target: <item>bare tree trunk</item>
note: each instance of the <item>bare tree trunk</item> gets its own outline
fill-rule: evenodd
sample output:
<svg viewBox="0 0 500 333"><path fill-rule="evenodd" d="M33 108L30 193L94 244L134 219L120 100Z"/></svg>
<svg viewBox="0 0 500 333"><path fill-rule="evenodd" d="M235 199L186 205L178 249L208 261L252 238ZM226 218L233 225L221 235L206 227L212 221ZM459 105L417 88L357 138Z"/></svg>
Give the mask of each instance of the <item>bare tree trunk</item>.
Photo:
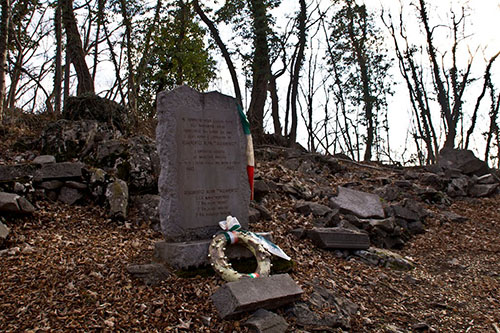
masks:
<svg viewBox="0 0 500 333"><path fill-rule="evenodd" d="M254 49L253 53L252 72L252 86L251 99L248 111L248 116L251 128L252 134L257 142L263 137L264 131L264 109L267 97L268 86L270 77L270 67L268 43L268 29L269 31L267 12L267 6L265 0L249 0L249 5L253 21L253 30L254 38L253 45Z"/></svg>
<svg viewBox="0 0 500 333"><path fill-rule="evenodd" d="M120 0L120 8L125 28L126 51L127 61L128 76L127 85L128 107L135 125L138 121L137 106L137 91L135 81L135 69L133 65L133 58L132 54L133 50L132 45L132 31L131 20L128 14L127 9L128 8L126 0Z"/></svg>
<svg viewBox="0 0 500 333"><path fill-rule="evenodd" d="M4 103L6 91L6 87L5 76L7 70L6 65L7 52L8 42L8 31L11 12L10 4L10 0L1 0L1 6L2 14L1 12L0 33L0 123L3 122L4 111Z"/></svg>
<svg viewBox="0 0 500 333"><path fill-rule="evenodd" d="M300 6L300 10L298 18L298 29L299 33L298 40L298 49L297 58L294 65L293 71L291 75L292 84L291 97L291 125L290 132L288 138L290 146L296 142L298 121L297 116L297 106L298 88L300 73L302 66L304 58L304 51L306 43L306 29L307 11L305 0L299 0Z"/></svg>
<svg viewBox="0 0 500 333"><path fill-rule="evenodd" d="M374 123L373 106L375 98L372 95L370 87L371 80L370 76L369 67L363 44L362 46L359 41L360 37L355 34L354 27L354 14L350 5L347 6L349 23L348 28L349 37L352 44L354 55L360 71L362 87L362 98L364 105L364 116L367 128L367 134L365 142L366 146L365 149L364 160L367 161L371 160L372 156L372 149L374 138Z"/></svg>
<svg viewBox="0 0 500 333"><path fill-rule="evenodd" d="M480 94L477 99L476 103L471 120L471 124L466 134L465 149L468 149L470 138L473 132L476 125L477 117L478 110L481 102L486 92L488 85L491 84L491 68L493 63L500 54L499 52L491 58L486 68L483 76L484 82L482 90Z"/></svg>
<svg viewBox="0 0 500 333"><path fill-rule="evenodd" d="M94 53L94 59L93 66L92 79L95 80L97 72L99 49L100 40L99 42L100 36L101 28L103 24L103 20L105 1L107 0L98 0L97 19L97 24L95 40Z"/></svg>
<svg viewBox="0 0 500 333"><path fill-rule="evenodd" d="M215 41L221 52L225 61L231 76L234 91L237 102L243 107L242 101L242 97L240 88L235 68L228 51L220 36L219 32L217 28L213 22L207 17L202 9L199 4L199 0L193 0L192 4L193 4L195 12L199 15L201 19L207 26L210 32L212 37Z"/></svg>
<svg viewBox="0 0 500 333"><path fill-rule="evenodd" d="M61 114L61 94L62 72L62 17L61 4L58 2L55 9L55 17L54 21L56 41L55 67L54 80L54 111L57 115Z"/></svg>
<svg viewBox="0 0 500 333"><path fill-rule="evenodd" d="M78 80L77 94L80 95L86 93L95 93L94 84L85 60L85 54L82 45L81 39L73 9L73 0L60 0L62 3L62 19L65 27L67 39L67 49L69 52L71 62L74 66Z"/></svg>
<svg viewBox="0 0 500 333"><path fill-rule="evenodd" d="M279 115L279 103L277 91L276 80L276 76L272 74L270 75L269 88L272 105L272 116L274 128L274 134L281 136L282 135L282 131L281 126Z"/></svg>

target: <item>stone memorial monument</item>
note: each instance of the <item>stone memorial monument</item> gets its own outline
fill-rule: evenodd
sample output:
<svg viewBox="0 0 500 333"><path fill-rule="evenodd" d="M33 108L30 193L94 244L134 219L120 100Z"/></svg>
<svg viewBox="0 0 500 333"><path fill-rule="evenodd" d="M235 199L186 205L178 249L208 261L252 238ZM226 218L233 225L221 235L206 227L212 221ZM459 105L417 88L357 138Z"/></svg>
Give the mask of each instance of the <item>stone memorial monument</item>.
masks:
<svg viewBox="0 0 500 333"><path fill-rule="evenodd" d="M181 86L173 90L160 93L157 98L158 123L156 137L161 167L159 182L160 202L159 209L162 232L166 240L155 245L155 256L157 260L164 261L177 268L184 268L201 265L207 262L208 245L213 235L220 230L218 222L224 220L227 215L235 216L244 229L248 229L248 210L250 198L250 190L246 170L246 147L247 143L235 99L217 92L200 93L187 86Z"/></svg>

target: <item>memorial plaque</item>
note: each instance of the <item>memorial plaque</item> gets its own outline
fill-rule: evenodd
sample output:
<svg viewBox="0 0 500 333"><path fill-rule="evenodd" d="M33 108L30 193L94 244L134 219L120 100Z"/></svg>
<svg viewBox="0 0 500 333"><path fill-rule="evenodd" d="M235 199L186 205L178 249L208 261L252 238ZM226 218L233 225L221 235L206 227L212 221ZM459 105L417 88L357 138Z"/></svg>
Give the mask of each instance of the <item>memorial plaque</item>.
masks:
<svg viewBox="0 0 500 333"><path fill-rule="evenodd" d="M234 98L216 92L200 93L186 86L181 86L171 91L159 93L157 100L158 123L156 136L158 151L160 157L161 171L159 180L160 204L159 208L162 231L167 241L173 242L190 241L209 238L219 230L218 222L230 215L237 217L243 228L247 228L250 193L246 171L246 140Z"/></svg>

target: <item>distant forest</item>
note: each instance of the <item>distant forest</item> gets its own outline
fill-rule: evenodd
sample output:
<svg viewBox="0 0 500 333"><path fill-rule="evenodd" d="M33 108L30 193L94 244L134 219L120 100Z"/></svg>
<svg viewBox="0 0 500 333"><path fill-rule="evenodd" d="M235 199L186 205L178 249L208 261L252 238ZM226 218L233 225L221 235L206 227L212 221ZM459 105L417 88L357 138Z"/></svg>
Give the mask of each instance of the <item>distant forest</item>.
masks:
<svg viewBox="0 0 500 333"><path fill-rule="evenodd" d="M276 138L291 145L296 142L299 126L307 130L307 150L333 154L342 153L355 160L396 161L389 144L388 99L396 89L407 89L407 100L400 106L402 117L411 118L405 144L412 153L402 155L402 163L423 164L433 163L442 147L470 149L475 138L481 138L481 157L498 165L500 153L498 118L500 94L492 76L499 53L485 55L484 49L472 50L467 47L470 7L450 8L442 15L447 21L437 20L432 2L428 0L401 1L398 13L393 10L372 11L360 0L231 0L221 1L155 0L151 1L129 0L1 0L0 45L0 121L5 123L20 113L44 113L59 117L69 96L97 95L123 105L131 122L138 125L155 121L155 97L158 92L185 84L202 91L217 87L226 75L234 97L247 113L256 143ZM480 58L483 68L472 70Z"/></svg>

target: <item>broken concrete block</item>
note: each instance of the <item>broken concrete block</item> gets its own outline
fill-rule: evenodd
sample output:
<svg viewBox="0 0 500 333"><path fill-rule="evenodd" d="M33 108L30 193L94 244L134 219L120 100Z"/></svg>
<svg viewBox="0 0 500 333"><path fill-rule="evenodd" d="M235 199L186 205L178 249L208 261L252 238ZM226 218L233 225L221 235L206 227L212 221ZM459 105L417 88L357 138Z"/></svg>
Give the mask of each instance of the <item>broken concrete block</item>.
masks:
<svg viewBox="0 0 500 333"><path fill-rule="evenodd" d="M358 232L348 229L335 227L337 228L315 228L308 230L307 234L313 243L320 248L329 249L367 249L370 245L370 241L369 237L366 233Z"/></svg>
<svg viewBox="0 0 500 333"><path fill-rule="evenodd" d="M288 274L279 274L261 278L245 278L238 281L226 283L218 289L211 297L212 300L221 318L227 318L242 312L253 311L260 308L267 309L274 309L298 300L301 296L303 291L293 280Z"/></svg>
<svg viewBox="0 0 500 333"><path fill-rule="evenodd" d="M262 333L285 333L288 327L288 324L284 318L272 312L262 309L258 309L244 324L244 326L249 327L251 332Z"/></svg>
<svg viewBox="0 0 500 333"><path fill-rule="evenodd" d="M362 218L384 218L385 216L381 201L378 195L363 192L343 187L338 187L338 196L330 198L330 202L335 206L339 207L342 212L350 213Z"/></svg>

